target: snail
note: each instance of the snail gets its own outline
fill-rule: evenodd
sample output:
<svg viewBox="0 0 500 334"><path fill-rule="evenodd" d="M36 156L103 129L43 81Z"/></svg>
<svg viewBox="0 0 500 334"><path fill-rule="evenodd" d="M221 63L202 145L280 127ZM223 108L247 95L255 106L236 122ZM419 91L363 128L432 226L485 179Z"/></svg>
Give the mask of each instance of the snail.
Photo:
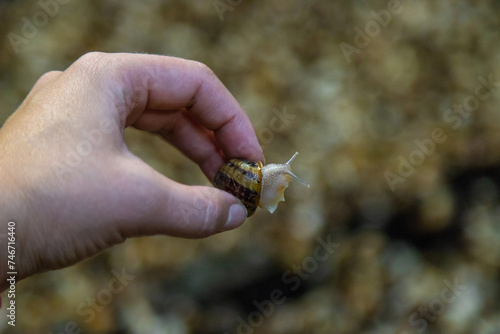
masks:
<svg viewBox="0 0 500 334"><path fill-rule="evenodd" d="M230 193L242 201L247 209L247 216L250 217L259 206L271 213L275 211L280 201L284 201L284 192L292 178L296 180L309 188L309 184L303 181L294 174L291 169L291 164L299 153L297 151L289 161L284 164L271 164L265 165L261 162L255 162L243 159L231 159L220 168L214 178L214 185L220 189Z"/></svg>

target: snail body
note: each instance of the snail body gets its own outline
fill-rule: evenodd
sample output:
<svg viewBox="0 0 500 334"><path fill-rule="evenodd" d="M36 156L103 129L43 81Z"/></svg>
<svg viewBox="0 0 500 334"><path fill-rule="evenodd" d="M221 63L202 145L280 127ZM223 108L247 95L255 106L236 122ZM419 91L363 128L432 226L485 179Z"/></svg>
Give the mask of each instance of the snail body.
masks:
<svg viewBox="0 0 500 334"><path fill-rule="evenodd" d="M284 192L291 180L293 178L309 188L309 185L296 176L291 169L291 164L299 152L296 152L289 161L284 164L275 164L263 165L262 162L255 162L243 159L231 159L220 168L214 179L214 185L218 188L228 192L240 199L247 209L248 217L252 215L259 206L271 213L275 211L279 203L284 200Z"/></svg>

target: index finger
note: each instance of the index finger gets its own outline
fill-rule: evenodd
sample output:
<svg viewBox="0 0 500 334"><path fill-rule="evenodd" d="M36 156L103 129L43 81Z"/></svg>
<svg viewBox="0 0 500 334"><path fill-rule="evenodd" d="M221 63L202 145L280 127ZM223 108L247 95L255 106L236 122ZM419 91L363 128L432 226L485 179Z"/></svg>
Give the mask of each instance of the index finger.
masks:
<svg viewBox="0 0 500 334"><path fill-rule="evenodd" d="M226 159L238 157L258 161L263 161L264 157L256 135L249 118L235 99L227 89L211 70L202 63L171 57L151 55L119 54L120 59L118 67L123 74L125 94L134 95L135 107L131 110L126 111L131 123L140 116L145 110L168 111L186 108L190 113L203 127L214 132L217 143L224 154ZM147 94L136 94L141 84L147 90Z"/></svg>

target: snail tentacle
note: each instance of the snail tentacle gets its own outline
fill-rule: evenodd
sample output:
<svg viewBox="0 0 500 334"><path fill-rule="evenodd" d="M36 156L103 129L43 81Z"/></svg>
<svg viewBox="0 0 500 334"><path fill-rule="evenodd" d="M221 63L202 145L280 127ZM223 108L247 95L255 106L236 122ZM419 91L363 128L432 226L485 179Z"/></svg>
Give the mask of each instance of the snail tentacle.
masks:
<svg viewBox="0 0 500 334"><path fill-rule="evenodd" d="M292 172L291 168L291 164L299 153L300 152L295 152L295 153L289 160L289 161L285 164L289 166L287 173L300 183L307 187L308 188L310 188L310 186L308 183L301 179Z"/></svg>

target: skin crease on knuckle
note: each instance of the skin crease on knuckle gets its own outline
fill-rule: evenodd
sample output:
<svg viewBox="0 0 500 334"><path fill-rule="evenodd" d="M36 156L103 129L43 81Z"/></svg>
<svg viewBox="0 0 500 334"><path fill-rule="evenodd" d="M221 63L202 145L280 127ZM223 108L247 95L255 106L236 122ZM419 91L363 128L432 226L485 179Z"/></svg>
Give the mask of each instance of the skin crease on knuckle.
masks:
<svg viewBox="0 0 500 334"><path fill-rule="evenodd" d="M111 54L100 52L90 52L83 55L72 64L63 74L67 74L73 80L77 79L79 86L88 88L90 90L95 90L101 93L108 93L107 99L117 100L121 98L124 90L122 86L126 83L125 75L127 71L121 64L124 64L123 57L115 54Z"/></svg>
<svg viewBox="0 0 500 334"><path fill-rule="evenodd" d="M220 232L226 220L227 216L222 214L221 206L213 199L209 199L204 201L204 206L199 209L202 216L200 217L202 222L199 237L206 237Z"/></svg>
<svg viewBox="0 0 500 334"><path fill-rule="evenodd" d="M109 65L113 64L108 54L100 52L90 52L83 55L73 63L70 67L75 67L80 68L88 74L93 75L100 74L100 73L104 67L104 69L109 68Z"/></svg>
<svg viewBox="0 0 500 334"><path fill-rule="evenodd" d="M203 238L215 234L217 231L217 226L220 224L218 220L220 213L220 204L213 198L207 198L202 194L203 188L199 186L195 186L188 189L186 200L187 205L186 209L190 210L189 214L183 217L183 223L190 232L189 238Z"/></svg>
<svg viewBox="0 0 500 334"><path fill-rule="evenodd" d="M205 220L205 225L211 225L211 234L218 233L223 230L222 229L227 219L229 208L222 210L222 207L218 203L217 204L213 198L208 199ZM223 214L224 211L227 214Z"/></svg>

